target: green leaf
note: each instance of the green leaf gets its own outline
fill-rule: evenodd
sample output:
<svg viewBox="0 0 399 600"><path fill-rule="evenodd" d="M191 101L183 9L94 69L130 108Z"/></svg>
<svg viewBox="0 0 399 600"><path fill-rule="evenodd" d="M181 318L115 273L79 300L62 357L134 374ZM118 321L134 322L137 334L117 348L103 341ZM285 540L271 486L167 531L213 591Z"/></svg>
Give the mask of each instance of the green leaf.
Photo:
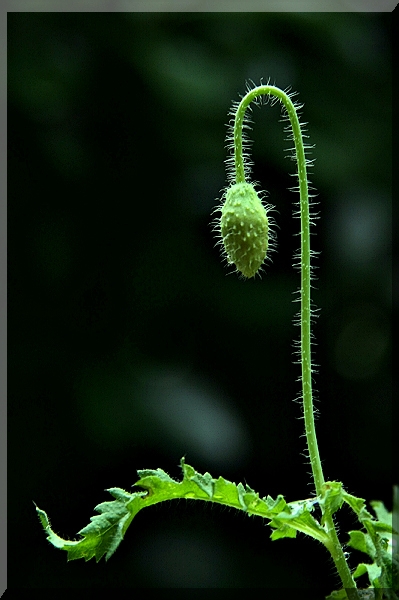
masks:
<svg viewBox="0 0 399 600"><path fill-rule="evenodd" d="M343 497L343 493L342 482L330 481L324 484L324 492L320 500L320 504L323 509L323 512L327 512L328 514L333 515L342 505L344 500Z"/></svg>
<svg viewBox="0 0 399 600"><path fill-rule="evenodd" d="M140 478L145 479L143 478L150 477L155 477L161 480L161 481L165 481L175 483L173 479L164 471L162 469L158 468L157 470L138 470L137 472Z"/></svg>
<svg viewBox="0 0 399 600"><path fill-rule="evenodd" d="M376 554L375 547L371 540L369 535L361 531L355 530L355 531L349 531L350 539L347 543L347 545L355 549L365 553L369 555L373 560Z"/></svg>
<svg viewBox="0 0 399 600"><path fill-rule="evenodd" d="M205 492L206 492L210 499L212 499L214 492L214 482L210 474L208 472L203 475L197 473L192 477L192 481L193 481ZM245 509L245 504L244 507Z"/></svg>
<svg viewBox="0 0 399 600"><path fill-rule="evenodd" d="M353 496L344 490L342 490L342 495L343 499L352 509L355 513L359 516L361 512L365 510L365 500L361 498ZM371 516L369 512L368 514L370 516Z"/></svg>
<svg viewBox="0 0 399 600"><path fill-rule="evenodd" d="M367 572L369 579L370 583L375 587L379 588L381 587L378 580L381 574L381 568L374 563L370 564L360 563L353 574L354 579L359 577Z"/></svg>
<svg viewBox="0 0 399 600"><path fill-rule="evenodd" d="M46 512L36 507L48 540L56 547L67 551L69 560L83 558L87 561L95 556L97 563L104 554L107 561L120 544L128 527L137 513L143 508L167 500L182 498L210 501L244 511L249 515L253 515L268 519L271 526L274 530L271 536L273 540L285 537L295 537L298 530L326 544L330 541L325 530L311 514L317 499L287 503L281 494L275 500L269 496L262 498L247 485L233 483L221 477L213 479L209 473L202 474L198 473L182 459L183 481L177 482L161 469L138 471L139 479L135 485L147 490L130 493L119 488L112 488L108 490L115 500L101 503L94 508L99 514L90 518L91 523L79 531L81 539L74 541L64 540L52 531Z"/></svg>
<svg viewBox="0 0 399 600"><path fill-rule="evenodd" d="M397 599L396 593L399 587L399 563L397 554L394 550L392 538L395 531L392 527L392 514L388 512L382 502L374 501L370 503L377 515L377 519L366 510L364 500L351 496L344 491L344 499L355 511L366 532L356 531L351 531L348 546L352 547L369 555L374 560L372 564L360 563L354 572L353 577L359 577L367 572L371 587L379 591L377 597Z"/></svg>
<svg viewBox="0 0 399 600"><path fill-rule="evenodd" d="M379 521L369 521L371 525L376 532L385 533L383 532L391 534L395 532L394 531L392 525L378 520Z"/></svg>
<svg viewBox="0 0 399 600"><path fill-rule="evenodd" d="M373 508L373 509L377 516L377 519L382 522L392 526L392 513L389 513L382 502L380 501L371 501L370 504Z"/></svg>
<svg viewBox="0 0 399 600"><path fill-rule="evenodd" d="M295 538L297 534L297 530L287 525L283 524L277 529L272 532L271 536L270 536L273 541L284 538Z"/></svg>
<svg viewBox="0 0 399 600"><path fill-rule="evenodd" d="M55 547L68 551L68 560L83 558L89 560L95 556L97 563L105 553L107 561L118 547L130 522L141 508L140 504L141 498L147 494L143 492L132 494L118 488L108 490L117 500L100 504L94 509L101 514L91 517L91 523L78 532L83 538L76 541L62 540L51 528L49 520L45 512L37 507L36 508L43 526L48 535L47 538Z"/></svg>
<svg viewBox="0 0 399 600"><path fill-rule="evenodd" d="M367 565L363 563L359 563L359 564L353 573L353 577L356 578L360 577L361 576L366 573L367 573Z"/></svg>
<svg viewBox="0 0 399 600"><path fill-rule="evenodd" d="M317 539L323 543L328 543L329 539L324 529L314 517L310 513L316 501L307 501L293 502L286 506L288 510L284 510L274 517L270 523L272 527L275 527L282 531L287 533L287 535L280 535L280 537L294 537L287 527L294 529ZM279 539L275 535L273 532L272 539Z"/></svg>

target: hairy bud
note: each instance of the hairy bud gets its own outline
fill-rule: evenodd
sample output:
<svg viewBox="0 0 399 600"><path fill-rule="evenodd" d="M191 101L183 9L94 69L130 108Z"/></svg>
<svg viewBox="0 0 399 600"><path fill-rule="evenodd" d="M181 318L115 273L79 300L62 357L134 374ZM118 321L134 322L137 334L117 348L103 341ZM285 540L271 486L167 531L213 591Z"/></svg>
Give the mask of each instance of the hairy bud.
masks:
<svg viewBox="0 0 399 600"><path fill-rule="evenodd" d="M268 238L269 224L266 210L252 184L246 183L236 183L227 190L225 197L225 202L221 210L220 230L229 265L234 263L238 271L248 278L253 277L258 271L266 257L268 246Z"/></svg>

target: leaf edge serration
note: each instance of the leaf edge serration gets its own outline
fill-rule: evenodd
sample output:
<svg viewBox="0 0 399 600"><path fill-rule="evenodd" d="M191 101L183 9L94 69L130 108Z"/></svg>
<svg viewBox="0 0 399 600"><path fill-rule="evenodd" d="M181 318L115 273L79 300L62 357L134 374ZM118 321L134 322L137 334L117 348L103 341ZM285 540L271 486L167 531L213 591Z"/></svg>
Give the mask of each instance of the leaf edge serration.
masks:
<svg viewBox="0 0 399 600"><path fill-rule="evenodd" d="M207 472L203 474L199 473L182 458L181 463L183 478L180 482L173 479L162 469L152 470L138 470L139 480L133 485L145 490L130 493L120 488L110 488L106 490L114 497L114 501L106 501L97 505L94 510L100 514L90 517L90 523L79 531L80 539L72 541L63 539L52 530L48 516L43 510L36 506L36 510L49 541L53 546L68 552L68 561L83 558L87 561L94 557L97 563L104 555L107 561L117 549L134 517L143 508L163 501L181 498L210 501L241 510L250 515L267 518L273 530L271 540L295 536L298 530L325 544L328 539L327 533L315 518L310 514L317 499L287 503L281 494L275 500L269 496L262 498L249 485L236 484L221 477L215 479Z"/></svg>

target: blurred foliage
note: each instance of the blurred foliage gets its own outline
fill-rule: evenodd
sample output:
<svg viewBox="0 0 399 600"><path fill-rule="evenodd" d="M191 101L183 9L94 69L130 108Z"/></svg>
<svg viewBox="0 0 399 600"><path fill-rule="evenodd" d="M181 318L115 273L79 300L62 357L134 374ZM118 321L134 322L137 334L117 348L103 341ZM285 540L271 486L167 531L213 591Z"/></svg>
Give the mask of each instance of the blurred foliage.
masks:
<svg viewBox="0 0 399 600"><path fill-rule="evenodd" d="M300 333L292 324L297 305L291 303L300 281L291 261L298 245L298 221L291 218L294 182L278 107L253 108L253 172L276 209L278 251L262 280L242 282L222 265L210 225L211 213L225 184L225 136L228 110L249 81L268 81L298 91L315 160L311 176L321 217L312 247L318 251L314 301L322 310L315 326L320 449L327 478L342 480L349 491L368 499L378 498L391 506L390 259L391 163L391 14L370 13L8 13L9 362L10 490L16 500L8 512L21 536L29 532L31 553L21 568L18 538L10 541L9 586L36 587L260 587L273 573L277 587L287 580L287 555L290 587L334 587L335 581L327 556L306 539L270 543L260 524L217 509L161 507L138 517L117 557L106 566L68 564L44 544L31 499L52 513L54 530L70 537L83 526L101 489L114 486L130 488L138 468L162 468L176 477L181 454L202 470L247 483L265 495L283 494L289 500L312 494L304 450L300 405L292 402L299 392L292 340ZM264 479L249 465L256 454L264 456ZM332 445L332 430L340 430L343 443ZM247 543L245 557L238 549ZM69 492L79 487L81 497Z"/></svg>

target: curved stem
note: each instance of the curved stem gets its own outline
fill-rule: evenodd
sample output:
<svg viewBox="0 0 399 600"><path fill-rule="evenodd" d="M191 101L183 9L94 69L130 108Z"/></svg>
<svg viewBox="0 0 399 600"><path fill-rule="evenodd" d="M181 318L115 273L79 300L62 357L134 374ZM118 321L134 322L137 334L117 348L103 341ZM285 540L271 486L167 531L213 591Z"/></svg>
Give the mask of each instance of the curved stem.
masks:
<svg viewBox="0 0 399 600"><path fill-rule="evenodd" d="M310 227L307 172L304 148L299 120L293 103L287 94L275 86L263 85L255 88L246 94L239 105L236 114L234 126L234 143L236 179L237 183L245 182L245 178L242 139L242 131L246 108L257 96L270 94L279 98L286 108L292 127L297 160L300 198L301 238L301 298L300 321L301 325L300 348L302 376L302 395L306 436L313 476L317 495L321 495L324 478L319 454L315 428L312 393L311 360L311 314L310 291L311 272L310 265Z"/></svg>
<svg viewBox="0 0 399 600"><path fill-rule="evenodd" d="M312 389L311 338L311 267L309 199L305 152L299 120L294 104L288 95L280 89L270 85L261 85L248 92L243 98L239 104L236 112L234 126L234 156L236 179L237 183L245 182L245 169L244 165L242 133L246 109L255 98L262 95L272 95L278 98L285 106L292 127L297 163L300 199L301 243L301 285L300 296L301 300L300 317L301 332L300 337L300 345L302 397L307 444L314 482L317 496L323 496L324 477L319 452L315 428ZM348 593L349 598L357 598L356 586L348 567L338 538L332 516L325 514L326 526L330 535L331 543L328 548L332 556L345 588L349 588Z"/></svg>

